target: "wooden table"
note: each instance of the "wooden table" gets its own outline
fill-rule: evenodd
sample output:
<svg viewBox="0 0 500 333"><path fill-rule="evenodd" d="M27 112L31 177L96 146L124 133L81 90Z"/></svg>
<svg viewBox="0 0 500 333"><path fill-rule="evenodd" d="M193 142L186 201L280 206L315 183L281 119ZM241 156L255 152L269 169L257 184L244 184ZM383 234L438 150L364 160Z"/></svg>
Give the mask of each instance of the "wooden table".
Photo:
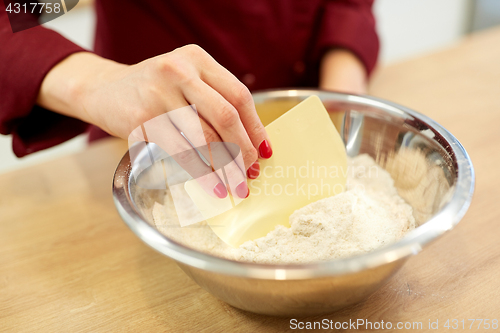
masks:
<svg viewBox="0 0 500 333"><path fill-rule="evenodd" d="M111 178L115 167L127 147L122 141L111 139L94 145L83 153L36 166L0 175L0 331L16 332L141 331L195 332L200 331L283 332L290 328L289 318L274 318L242 312L214 298L191 281L172 261L150 249L135 237L118 216L111 198ZM306 322L326 318L336 321L367 319L371 321L422 322L425 329L430 321L439 320L440 329L447 319L468 319L500 319L500 202L500 129L500 28L469 37L455 47L438 53L383 68L374 77L370 93L402 104L426 114L439 122L457 136L471 155L477 174L476 192L469 212L454 230L411 259L389 283L364 302L329 316L301 319Z"/></svg>

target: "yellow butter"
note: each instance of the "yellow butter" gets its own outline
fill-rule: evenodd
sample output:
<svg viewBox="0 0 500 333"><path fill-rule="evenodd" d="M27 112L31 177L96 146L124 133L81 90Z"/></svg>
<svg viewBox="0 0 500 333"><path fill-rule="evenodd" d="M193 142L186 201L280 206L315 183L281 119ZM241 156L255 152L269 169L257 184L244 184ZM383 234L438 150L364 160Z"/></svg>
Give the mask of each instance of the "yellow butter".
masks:
<svg viewBox="0 0 500 333"><path fill-rule="evenodd" d="M272 143L273 155L269 160L260 160L261 173L257 180L249 180L250 196L246 199L233 198L217 199L205 193L194 179L185 183L185 189L213 230L220 238L231 246L236 247L247 241L265 236L278 225L289 227L288 217L296 210L310 203L343 192L346 180L347 166L345 147L320 99L316 96L311 96L266 126L266 129Z"/></svg>

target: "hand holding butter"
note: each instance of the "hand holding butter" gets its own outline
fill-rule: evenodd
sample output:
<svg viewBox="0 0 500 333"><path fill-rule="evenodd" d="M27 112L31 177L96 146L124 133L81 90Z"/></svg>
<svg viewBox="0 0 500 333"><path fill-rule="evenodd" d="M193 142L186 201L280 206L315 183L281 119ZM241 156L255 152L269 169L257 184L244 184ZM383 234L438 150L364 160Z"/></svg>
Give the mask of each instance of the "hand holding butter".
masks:
<svg viewBox="0 0 500 333"><path fill-rule="evenodd" d="M310 203L342 192L345 187L347 162L345 148L341 139L320 99L316 96L311 96L265 127L273 146L273 155L270 159L261 161L261 174L259 178L249 181L250 196L244 200L234 196L229 196L224 199L216 199L206 194L196 180L191 180L185 183L185 189L214 232L229 245L236 247L247 241L265 236L278 225L289 227L288 217L296 210Z"/></svg>

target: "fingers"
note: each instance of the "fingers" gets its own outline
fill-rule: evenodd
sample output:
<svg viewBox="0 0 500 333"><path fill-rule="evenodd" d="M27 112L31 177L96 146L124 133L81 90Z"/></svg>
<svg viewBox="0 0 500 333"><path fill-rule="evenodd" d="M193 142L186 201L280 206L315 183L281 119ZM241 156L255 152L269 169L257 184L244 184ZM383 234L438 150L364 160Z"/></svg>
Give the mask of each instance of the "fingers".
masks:
<svg viewBox="0 0 500 333"><path fill-rule="evenodd" d="M142 89L155 96L160 95L166 109L173 110L177 100L196 105L198 113L192 112L185 118L173 114L169 117L170 125L176 131L170 138L165 133L165 127L157 129L163 134L156 140L170 153L178 147L172 147L180 138L184 139L183 148L192 151L187 145L198 147L204 146L206 142L215 143L224 141L225 149L220 148L222 161L229 161L218 172L218 179L222 181L227 180L229 190L235 195L241 198L248 196L248 188L245 177L256 178L260 172L258 158L269 158L272 154L272 149L265 129L257 115L252 97L248 89L233 75L219 64L199 46L187 45L163 56L155 58L155 64L150 71L145 72L146 76L160 82L158 86ZM176 158L183 162L182 166L191 174L205 176L207 169L198 163L204 160L198 156L183 152ZM211 143L204 152L200 150L205 160L214 155ZM188 166L187 162L193 162L196 166ZM231 144L235 144L240 149L236 149Z"/></svg>
<svg viewBox="0 0 500 333"><path fill-rule="evenodd" d="M207 61L207 66L204 66L200 74L202 80L218 92L231 104L235 107L239 114L240 119L253 145L258 151L261 158L270 158L272 154L272 150L269 138L265 129L257 114L252 96L247 87L242 83L230 72L211 58L211 61Z"/></svg>
<svg viewBox="0 0 500 333"><path fill-rule="evenodd" d="M210 155L212 160L212 164L216 170L221 179L225 179L229 186L232 195L243 199L249 196L249 191L245 177L242 171L241 166L243 163L242 155L238 148L235 144L224 142L210 142L209 146L210 148ZM232 155L227 152L232 150ZM228 154L230 159L227 159ZM235 153L237 149L238 153ZM233 158L233 155L237 155Z"/></svg>
<svg viewBox="0 0 500 333"><path fill-rule="evenodd" d="M240 119L239 114L235 107L222 97L218 92L201 80L192 80L183 92L187 100L191 103L195 104L199 113L215 128L221 138L226 142L233 143L239 146L241 150L243 158L245 172L258 158L257 152L247 132Z"/></svg>
<svg viewBox="0 0 500 333"><path fill-rule="evenodd" d="M191 146L172 123L166 113L148 121L143 124L143 129L146 140L157 144L166 152L187 172L200 183L201 187L210 195L214 197L223 198L227 196L227 191L222 181L200 157L197 151L191 147Z"/></svg>
<svg viewBox="0 0 500 333"><path fill-rule="evenodd" d="M223 143L217 132L202 119L191 109L185 108L181 110L175 110L167 113L170 119L177 129L186 135L188 140L190 141L213 167L221 180L227 181L231 193L241 198L246 198L249 192L246 183L246 179L243 172L243 161L239 149L236 145L229 143ZM207 142L209 148L207 149Z"/></svg>

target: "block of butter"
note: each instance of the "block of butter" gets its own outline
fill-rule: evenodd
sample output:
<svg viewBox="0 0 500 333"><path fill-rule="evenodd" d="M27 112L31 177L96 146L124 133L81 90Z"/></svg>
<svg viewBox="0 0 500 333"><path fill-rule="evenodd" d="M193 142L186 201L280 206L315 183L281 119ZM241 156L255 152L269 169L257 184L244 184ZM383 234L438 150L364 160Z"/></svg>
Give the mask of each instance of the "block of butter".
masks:
<svg viewBox="0 0 500 333"><path fill-rule="evenodd" d="M310 96L265 127L270 138L273 151L272 157L267 160L260 160L261 173L257 179L248 181L250 192L249 198L243 200L229 195L224 199L214 198L205 193L194 179L185 183L185 189L203 216L216 234L229 245L237 247L247 241L265 236L278 225L289 227L289 216L296 210L312 202L343 192L347 173L347 162L345 148L341 139L321 101L317 96Z"/></svg>

